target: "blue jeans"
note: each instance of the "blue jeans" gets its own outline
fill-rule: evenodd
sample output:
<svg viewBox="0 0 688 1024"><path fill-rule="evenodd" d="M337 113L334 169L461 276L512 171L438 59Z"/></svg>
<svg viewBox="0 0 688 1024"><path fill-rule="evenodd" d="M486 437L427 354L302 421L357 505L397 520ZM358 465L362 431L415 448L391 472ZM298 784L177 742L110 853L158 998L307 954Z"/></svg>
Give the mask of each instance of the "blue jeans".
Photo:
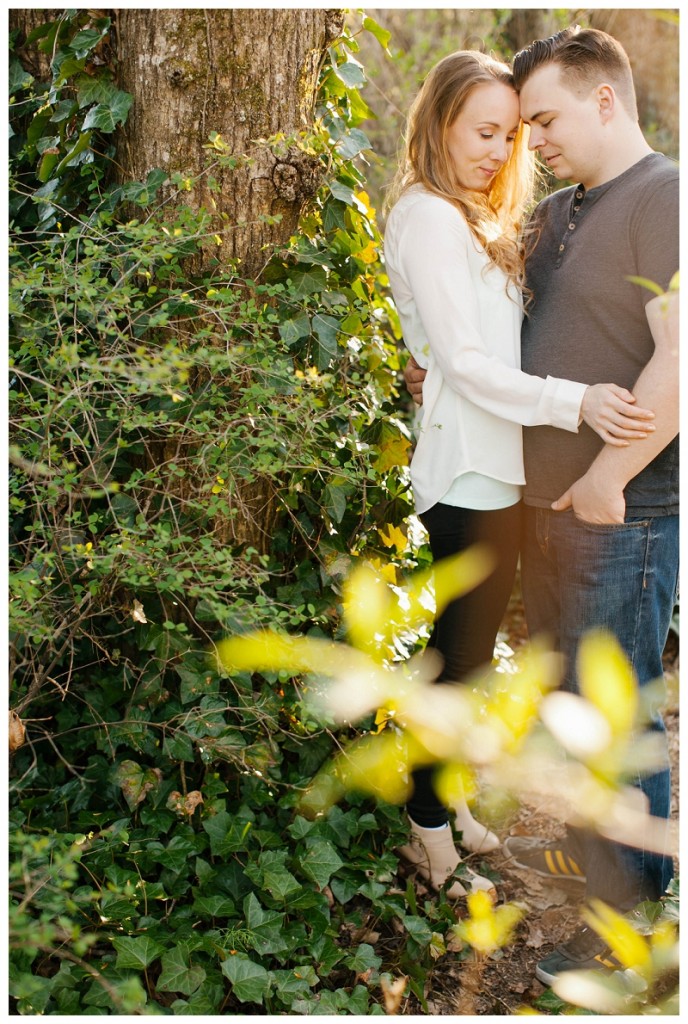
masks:
<svg viewBox="0 0 688 1024"><path fill-rule="evenodd" d="M572 512L557 513L545 508L524 508L521 560L522 591L530 636L543 635L565 656L565 675L561 688L577 692L576 656L579 640L590 627L604 627L615 635L631 663L640 687L663 676L662 656L676 599L678 572L679 538L678 516L628 517L624 524L596 525L578 520ZM569 829L569 840L585 864L588 897L597 897L623 910L644 899L656 900L663 894L673 875L672 858L642 849L642 836L634 847L614 843L587 830ZM667 751L666 767L649 776L637 776L633 783L647 795L651 815L668 819L670 810L670 775ZM662 718L657 711L648 727L665 736Z"/></svg>

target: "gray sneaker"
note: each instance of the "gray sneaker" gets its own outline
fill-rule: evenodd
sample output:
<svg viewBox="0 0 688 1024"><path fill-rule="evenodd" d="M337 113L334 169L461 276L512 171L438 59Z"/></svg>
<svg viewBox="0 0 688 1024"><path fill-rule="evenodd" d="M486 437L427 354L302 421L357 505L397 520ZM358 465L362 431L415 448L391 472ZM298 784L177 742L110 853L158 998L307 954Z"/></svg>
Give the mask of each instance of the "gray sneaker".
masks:
<svg viewBox="0 0 688 1024"><path fill-rule="evenodd" d="M580 926L567 942L558 947L547 957L537 964L535 972L537 979L545 985L551 985L558 975L570 970L591 970L606 974L625 969L614 952L594 930L588 926Z"/></svg>
<svg viewBox="0 0 688 1024"><path fill-rule="evenodd" d="M548 841L534 837L522 836L514 836L506 839L503 843L503 851L515 866L532 871L541 876L556 881L564 880L585 883L586 879L583 870L567 850L565 842L561 840Z"/></svg>

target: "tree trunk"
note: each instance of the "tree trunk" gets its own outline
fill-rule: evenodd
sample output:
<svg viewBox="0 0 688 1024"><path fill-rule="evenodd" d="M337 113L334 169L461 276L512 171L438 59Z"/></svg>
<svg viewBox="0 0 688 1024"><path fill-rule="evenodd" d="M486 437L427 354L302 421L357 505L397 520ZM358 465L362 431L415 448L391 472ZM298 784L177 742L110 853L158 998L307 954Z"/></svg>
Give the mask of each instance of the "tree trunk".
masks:
<svg viewBox="0 0 688 1024"><path fill-rule="evenodd" d="M257 279L275 245L285 244L296 229L304 203L318 191L320 172L319 160L287 142L277 156L266 140L275 135L287 138L312 127L319 72L328 45L342 32L344 11L291 9L173 9L153 10L119 9L116 20L119 86L134 95L131 111L119 137L117 158L123 179L142 181L154 167L195 177L209 161L207 146L211 131L220 134L227 153L240 159L235 168L216 167L212 173L220 189L210 193L203 178L185 198L194 206L216 209L226 227L206 258L236 267L239 278ZM237 481L229 500L234 514L214 522L218 543L244 544L263 552L269 550L278 512L273 482L257 474L250 482ZM154 454L160 462L176 461L182 454L175 443ZM178 482L181 491L193 485L188 478ZM203 256L189 270L202 270ZM264 219L280 215L279 222Z"/></svg>
<svg viewBox="0 0 688 1024"><path fill-rule="evenodd" d="M33 30L44 24L48 20L58 16L60 12L50 12L37 8L23 9L10 8L9 13L9 31L19 31L18 44L18 51L23 67L39 81L47 81L50 76L50 60L47 54L40 52L35 45L27 47L25 43L27 38Z"/></svg>
<svg viewBox="0 0 688 1024"><path fill-rule="evenodd" d="M209 133L218 131L233 156L249 156L252 160L234 170L219 170L215 175L221 187L212 197L201 189L194 199L204 205L217 205L228 226L221 245L213 254L226 261L239 260L240 276L253 278L266 262L263 247L285 242L295 229L304 202L314 194L319 184L317 162L292 145L282 157L275 156L263 140L280 133L288 137L312 125L319 69L327 47L341 31L344 13L334 9L255 9L120 9L117 13L119 85L135 97L121 136L117 157L126 179L143 180L151 169L159 167L168 172L198 173L206 162ZM280 224L266 223L260 217L281 214Z"/></svg>
<svg viewBox="0 0 688 1024"><path fill-rule="evenodd" d="M557 29L552 27L552 18L550 10L525 8L513 10L504 28L503 33L504 38L507 42L512 54L514 54L524 47L530 44L533 40L550 36Z"/></svg>

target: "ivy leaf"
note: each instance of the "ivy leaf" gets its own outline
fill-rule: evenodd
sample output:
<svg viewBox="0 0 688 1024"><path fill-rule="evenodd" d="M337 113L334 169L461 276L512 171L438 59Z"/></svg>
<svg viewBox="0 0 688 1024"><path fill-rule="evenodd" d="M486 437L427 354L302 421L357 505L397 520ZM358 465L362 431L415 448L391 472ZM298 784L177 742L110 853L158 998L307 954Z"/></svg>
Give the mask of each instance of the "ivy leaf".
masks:
<svg viewBox="0 0 688 1024"><path fill-rule="evenodd" d="M373 464L376 472L383 472L397 465L405 465L408 460L407 452L412 443L394 423L384 423L381 428L376 445L377 453Z"/></svg>
<svg viewBox="0 0 688 1024"><path fill-rule="evenodd" d="M330 191L335 198L349 205L355 205L354 192L352 188L336 180L329 183L329 187Z"/></svg>
<svg viewBox="0 0 688 1024"><path fill-rule="evenodd" d="M357 62L351 59L339 65L335 65L333 69L338 78L349 88L357 88L365 84L366 78L362 66Z"/></svg>
<svg viewBox="0 0 688 1024"><path fill-rule="evenodd" d="M291 999L285 1000L284 996L292 996L296 995L307 996L311 986L317 984L318 979L311 967L303 967L299 966L291 970L276 970L271 972L278 997L287 1005L291 1007ZM315 977L315 981L309 981L310 977Z"/></svg>
<svg viewBox="0 0 688 1024"><path fill-rule="evenodd" d="M391 37L391 32L381 27L375 20L368 16L365 16L362 23L363 28L371 33L378 41L385 51L389 52L388 48Z"/></svg>
<svg viewBox="0 0 688 1024"><path fill-rule="evenodd" d="M376 954L372 946L366 943L362 943L357 948L354 954L346 958L345 963L352 970L358 973L363 973L370 969L378 969L382 962L381 958Z"/></svg>
<svg viewBox="0 0 688 1024"><path fill-rule="evenodd" d="M77 101L80 110L92 104L109 103L110 99L119 91L112 81L102 76L82 75L77 80Z"/></svg>
<svg viewBox="0 0 688 1024"><path fill-rule="evenodd" d="M271 894L274 899L285 903L287 898L302 890L302 885L284 865L288 854L283 851L268 851L260 855L257 864L249 865L245 870L246 875Z"/></svg>
<svg viewBox="0 0 688 1024"><path fill-rule="evenodd" d="M409 935L422 947L428 946L432 939L432 930L425 919L417 916L405 915L402 920L405 928Z"/></svg>
<svg viewBox="0 0 688 1024"><path fill-rule="evenodd" d="M105 23L100 30L86 29L79 32L74 36L69 45L69 48L75 56L82 58L86 56L100 41L105 34L109 26L109 19L104 19Z"/></svg>
<svg viewBox="0 0 688 1024"><path fill-rule="evenodd" d="M317 363L318 370L325 370L338 351L337 338L340 322L332 316L317 314L313 319L313 325L319 344L319 349Z"/></svg>
<svg viewBox="0 0 688 1024"><path fill-rule="evenodd" d="M264 955L269 953L278 954L287 948L287 944L283 930L285 915L276 911L268 911L263 908L252 891L244 901L243 906L247 929L251 932L250 944L259 954Z"/></svg>
<svg viewBox="0 0 688 1024"><path fill-rule="evenodd" d="M53 71L56 76L53 85L53 89L59 88L66 82L69 77L77 75L83 72L86 62L85 57L78 58L69 54L65 49L60 56L59 52L53 63Z"/></svg>
<svg viewBox="0 0 688 1024"><path fill-rule="evenodd" d="M222 972L232 985L232 993L242 1002L253 1002L261 1004L265 995L270 991L270 976L266 969L253 961L244 954L238 954L227 957L221 966Z"/></svg>
<svg viewBox="0 0 688 1024"><path fill-rule="evenodd" d="M113 946L118 953L116 963L117 969L125 969L144 970L165 951L165 947L148 936L135 937L127 936L117 936L112 939Z"/></svg>
<svg viewBox="0 0 688 1024"><path fill-rule="evenodd" d="M272 851L261 855L260 860L260 865L263 869L263 884L272 898L286 902L288 897L301 891L301 884L285 866L284 861L286 855Z"/></svg>
<svg viewBox="0 0 688 1024"><path fill-rule="evenodd" d="M307 842L308 849L300 858L300 865L305 874L321 888L327 885L332 875L342 866L343 862L331 844L326 841L317 839Z"/></svg>
<svg viewBox="0 0 688 1024"><path fill-rule="evenodd" d="M354 157L362 151L371 148L371 144L366 134L358 128L354 128L337 143L336 148L340 155L346 159L350 159Z"/></svg>
<svg viewBox="0 0 688 1024"><path fill-rule="evenodd" d="M224 984L206 979L188 1001L180 999L175 1000L170 1007L175 1015L181 1015L208 1016L217 1015L225 997L225 988ZM215 974L214 976L219 980L219 976Z"/></svg>
<svg viewBox="0 0 688 1024"><path fill-rule="evenodd" d="M317 828L317 824L300 815L296 815L294 821L287 827L286 831L296 840L303 838Z"/></svg>
<svg viewBox="0 0 688 1024"><path fill-rule="evenodd" d="M360 882L358 878L348 877L339 877L332 879L331 886L333 894L339 903L345 904L357 894Z"/></svg>
<svg viewBox="0 0 688 1024"><path fill-rule="evenodd" d="M162 972L156 984L157 989L161 991L178 992L189 996L196 991L206 978L206 971L199 965L193 965L190 960L190 951L186 943L181 943L161 957Z"/></svg>
<svg viewBox="0 0 688 1024"><path fill-rule="evenodd" d="M163 744L163 751L166 756L173 760L190 762L194 761L194 754L192 742L189 737L180 731L178 731L172 735L165 737Z"/></svg>
<svg viewBox="0 0 688 1024"><path fill-rule="evenodd" d="M120 124L126 120L133 98L131 94L118 90L106 103L100 103L90 109L86 115L83 125L84 130L91 128L110 133Z"/></svg>
<svg viewBox="0 0 688 1024"><path fill-rule="evenodd" d="M219 681L209 672L201 667L195 668L177 664L174 668L181 681L180 692L180 700L184 705L205 695L215 694L219 687Z"/></svg>
<svg viewBox="0 0 688 1024"><path fill-rule="evenodd" d="M73 147L68 152L56 168L54 173L57 178L66 167L70 165L78 156L89 148L91 139L91 131L85 131L80 134L79 138Z"/></svg>
<svg viewBox="0 0 688 1024"><path fill-rule="evenodd" d="M345 515L347 507L347 499L351 492L351 483L345 480L341 482L335 481L327 485L324 491L323 497L326 510L334 522L340 523Z"/></svg>
<svg viewBox="0 0 688 1024"><path fill-rule="evenodd" d="M310 333L311 329L310 319L307 314L286 321L279 326L279 335L287 346L291 346L303 337L307 337Z"/></svg>
<svg viewBox="0 0 688 1024"><path fill-rule="evenodd" d="M122 790L125 799L130 809L134 810L146 797L149 792L157 787L162 780L162 772L158 769L144 769L136 762L132 760L124 760L115 768L114 775L116 783Z"/></svg>
<svg viewBox="0 0 688 1024"><path fill-rule="evenodd" d="M251 822L244 819L239 819L225 811L221 811L211 817L203 821L203 827L210 839L211 852L213 856L222 857L231 852L246 851L248 847L247 838L251 828Z"/></svg>
<svg viewBox="0 0 688 1024"><path fill-rule="evenodd" d="M292 294L294 298L303 298L309 295L320 292L327 287L327 277L325 271L320 267L316 266L303 271L293 270L290 272L293 288Z"/></svg>
<svg viewBox="0 0 688 1024"><path fill-rule="evenodd" d="M70 100L61 100L56 106L50 118L50 123L58 123L71 117L76 111L77 107L73 100L69 99Z"/></svg>
<svg viewBox="0 0 688 1024"><path fill-rule="evenodd" d="M197 896L193 904L193 910L204 917L217 918L229 918L235 913L235 907L233 903L228 897L219 895L209 895L207 896Z"/></svg>
<svg viewBox="0 0 688 1024"><path fill-rule="evenodd" d="M153 169L147 176L145 183L141 182L128 182L121 186L121 193L123 198L133 202L142 207L150 204L154 198L160 186L168 180L167 174L160 169Z"/></svg>
<svg viewBox="0 0 688 1024"><path fill-rule="evenodd" d="M338 230L346 231L346 212L345 208L340 201L332 201L331 199L325 202L323 210L323 227L326 232ZM353 192L350 193L353 201Z"/></svg>
<svg viewBox="0 0 688 1024"><path fill-rule="evenodd" d="M28 87L34 80L33 76L24 70L21 64L16 58L12 58L9 65L9 74L8 89L9 95L13 95L17 92Z"/></svg>

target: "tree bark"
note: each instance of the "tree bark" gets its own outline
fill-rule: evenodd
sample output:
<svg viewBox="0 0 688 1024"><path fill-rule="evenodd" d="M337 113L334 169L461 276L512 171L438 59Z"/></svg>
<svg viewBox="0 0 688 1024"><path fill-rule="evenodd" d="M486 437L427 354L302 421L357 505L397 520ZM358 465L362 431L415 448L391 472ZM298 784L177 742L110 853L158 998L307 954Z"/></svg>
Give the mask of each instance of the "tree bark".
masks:
<svg viewBox="0 0 688 1024"><path fill-rule="evenodd" d="M50 59L48 55L39 51L36 46L25 46L26 40L32 31L53 18L58 16L60 12L51 12L36 8L22 9L10 8L9 13L9 31L19 31L18 44L18 51L23 67L39 81L47 81L50 76Z"/></svg>
<svg viewBox="0 0 688 1024"><path fill-rule="evenodd" d="M279 133L288 137L309 128L313 119L319 69L328 45L340 34L344 13L337 10L277 9L119 9L117 15L119 85L134 96L129 118L121 133L117 156L126 179L143 180L154 167L196 175L208 159L205 145L212 130L219 133L232 155L252 158L234 170L219 169L215 174L222 188L212 196L201 187L192 201L217 207L226 217L228 228L215 255L226 261L238 260L240 276L253 278L266 262L263 247L285 242L293 232L305 201L316 192L319 181L317 162L292 146L279 158L261 141ZM263 222L261 216L281 214L280 224Z"/></svg>
<svg viewBox="0 0 688 1024"><path fill-rule="evenodd" d="M514 54L534 40L540 38L546 38L555 31L551 25L551 10L525 8L513 10L504 28L503 35L508 44L512 54Z"/></svg>
<svg viewBox="0 0 688 1024"><path fill-rule="evenodd" d="M318 191L320 162L288 142L278 156L265 141L276 134L288 138L312 127L319 72L328 45L341 33L345 14L337 10L210 9L118 10L116 16L119 86L134 95L131 111L119 137L117 159L124 179L143 180L154 167L195 177L209 161L206 147L211 132L219 133L230 154L240 159L235 169L217 167L212 173L221 188L211 194L203 178L187 196L192 206L216 209L227 229L220 233L221 242L207 257L235 267L240 278L257 279L275 245L284 244L295 231L304 203ZM217 542L251 546L261 552L269 551L278 511L273 483L257 474L252 481L237 481L229 502L236 515L215 522ZM181 452L165 445L160 460L177 459ZM191 486L189 479L180 482L181 489ZM279 222L264 219L280 215Z"/></svg>

